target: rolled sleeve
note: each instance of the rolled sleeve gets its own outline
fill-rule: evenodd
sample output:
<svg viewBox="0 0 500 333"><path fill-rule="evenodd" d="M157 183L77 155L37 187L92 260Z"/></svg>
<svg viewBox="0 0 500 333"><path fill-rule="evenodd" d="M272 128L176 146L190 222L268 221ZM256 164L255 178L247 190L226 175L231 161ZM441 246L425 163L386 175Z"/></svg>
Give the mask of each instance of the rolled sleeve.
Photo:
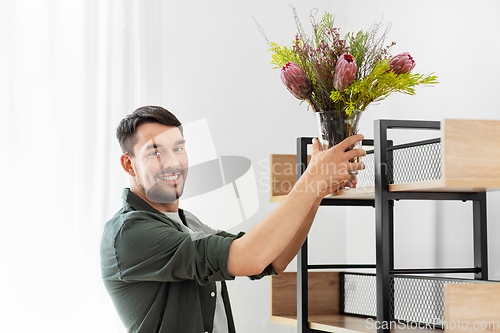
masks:
<svg viewBox="0 0 500 333"><path fill-rule="evenodd" d="M264 270L263 272L257 275L250 276L248 277L252 280L258 280L266 276L277 275L272 264L269 264Z"/></svg>

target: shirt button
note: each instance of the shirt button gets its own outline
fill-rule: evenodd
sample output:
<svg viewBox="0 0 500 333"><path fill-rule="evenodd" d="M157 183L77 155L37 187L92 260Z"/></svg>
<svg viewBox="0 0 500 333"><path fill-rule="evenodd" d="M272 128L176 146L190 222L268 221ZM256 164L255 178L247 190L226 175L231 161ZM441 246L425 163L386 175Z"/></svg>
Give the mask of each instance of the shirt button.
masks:
<svg viewBox="0 0 500 333"><path fill-rule="evenodd" d="M211 297L215 297L215 292L211 292L210 296L211 294Z"/></svg>

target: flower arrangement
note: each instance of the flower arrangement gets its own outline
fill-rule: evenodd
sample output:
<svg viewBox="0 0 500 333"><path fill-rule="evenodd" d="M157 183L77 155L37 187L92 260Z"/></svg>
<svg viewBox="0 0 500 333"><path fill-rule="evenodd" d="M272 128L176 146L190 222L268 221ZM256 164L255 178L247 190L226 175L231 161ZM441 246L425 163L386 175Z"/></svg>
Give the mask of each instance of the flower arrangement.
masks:
<svg viewBox="0 0 500 333"><path fill-rule="evenodd" d="M334 125L347 127L346 129L338 128L329 129L335 131L344 131L334 141L338 141L356 132L356 127L350 128L353 122L357 124L360 114L372 103L380 101L396 92L414 95L416 86L438 84L435 74L424 75L412 72L416 64L414 60L408 52L401 53L393 57L388 53L395 43L384 45L390 26L378 37L381 24L376 24L367 31L362 30L356 33L347 33L343 38L334 24L334 19L331 14L325 13L318 24L311 13L312 38L306 34L298 18L295 8L292 9L298 31L291 46L283 46L269 41L259 25L261 32L273 51L271 64L281 69L281 78L286 87L297 99L307 101L315 113L333 112L332 120L350 121L351 125Z"/></svg>
<svg viewBox="0 0 500 333"><path fill-rule="evenodd" d="M314 112L330 110L342 110L348 114L365 110L371 103L381 101L393 93L398 92L411 95L415 94L415 86L420 85L430 85L438 83L435 75L424 75L411 72L416 65L415 61L407 51L392 57L388 51L396 44L384 45L389 28L385 30L380 37L376 37L382 24L373 25L368 31L360 31L356 33L348 33L342 39L338 30L334 25L334 17L330 14L325 12L319 23L315 22L314 15L310 15L313 30L312 37L307 36L302 27L295 9L293 9L294 17L298 31L291 47L283 46L269 41L261 29L264 36L271 46L272 56L272 64L281 69L281 79L290 92L297 98L301 100L307 100Z"/></svg>

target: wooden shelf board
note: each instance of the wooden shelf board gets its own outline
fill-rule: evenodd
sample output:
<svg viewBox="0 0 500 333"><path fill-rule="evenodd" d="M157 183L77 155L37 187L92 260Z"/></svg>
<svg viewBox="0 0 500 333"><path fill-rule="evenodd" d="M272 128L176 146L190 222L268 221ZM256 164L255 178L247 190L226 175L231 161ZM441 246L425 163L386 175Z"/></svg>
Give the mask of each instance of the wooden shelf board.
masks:
<svg viewBox="0 0 500 333"><path fill-rule="evenodd" d="M366 200L370 200L374 199L375 187L363 187L361 188L347 189L343 189L336 192L325 197L327 199L353 199ZM286 195L281 195L277 196L271 196L270 199L271 202L279 202L283 201L286 197Z"/></svg>
<svg viewBox="0 0 500 333"><path fill-rule="evenodd" d="M367 200L374 199L375 187L371 186L372 187L364 187L349 189L350 188L340 190L336 192L325 197L329 199L352 199Z"/></svg>
<svg viewBox="0 0 500 333"><path fill-rule="evenodd" d="M364 188L346 189L340 190L336 192L325 197L325 199L347 199L368 200L372 200L376 197L374 195L375 191L375 187L362 187ZM286 197L286 195L281 195L277 196L270 196L270 202L279 202L283 201Z"/></svg>
<svg viewBox="0 0 500 333"><path fill-rule="evenodd" d="M278 196L271 196L270 198L270 202L282 202L286 197L286 195L280 195Z"/></svg>
<svg viewBox="0 0 500 333"><path fill-rule="evenodd" d="M389 191L394 192L406 191L427 192L468 192L472 193L477 192L484 192L500 190L500 181L489 181L485 182L480 180L447 180L441 179L439 180L425 181L400 184L393 184L389 185Z"/></svg>
<svg viewBox="0 0 500 333"><path fill-rule="evenodd" d="M445 285L445 317L448 323L456 323L461 322L461 325L450 325L446 331L449 333L500 332L500 301L498 296L500 293L500 283L479 283L477 284L449 284ZM474 325L479 324L489 327L482 329L474 329Z"/></svg>
<svg viewBox="0 0 500 333"><path fill-rule="evenodd" d="M500 181L489 182L484 184L476 180L434 180L432 181L428 181L389 185L389 192L396 192L412 191L417 192L463 192L470 193L481 192L500 191ZM343 189L325 197L327 199L343 199L372 200L375 198L375 187L371 186L351 189ZM280 195L278 196L271 196L270 201L273 202L282 202L287 195Z"/></svg>
<svg viewBox="0 0 500 333"><path fill-rule="evenodd" d="M321 330L325 332L346 333L376 333L375 320L368 322L366 318L356 316L344 315L309 315L309 327L313 329ZM398 328L397 324L395 324L391 332L400 333L418 330L418 332L435 333L443 332L443 330L426 328L423 327L419 328L416 327L412 329L408 324L408 328ZM297 321L295 316L271 316L271 321L284 324L297 326Z"/></svg>

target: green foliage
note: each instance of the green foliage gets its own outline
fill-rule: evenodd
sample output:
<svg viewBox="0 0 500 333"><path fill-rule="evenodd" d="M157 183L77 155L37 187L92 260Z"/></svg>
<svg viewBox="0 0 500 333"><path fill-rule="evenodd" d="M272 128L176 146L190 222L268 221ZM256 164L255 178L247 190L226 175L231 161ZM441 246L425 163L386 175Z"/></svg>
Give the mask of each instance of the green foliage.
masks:
<svg viewBox="0 0 500 333"><path fill-rule="evenodd" d="M286 63L291 62L296 62L300 61L292 50L291 48L284 46L280 46L279 44L272 42L271 44L272 48L268 50L273 52L271 64L275 65L276 66L272 69L282 68Z"/></svg>
<svg viewBox="0 0 500 333"><path fill-rule="evenodd" d="M410 95L415 95L415 86L422 85L432 85L438 83L436 75L427 75L407 73L397 74L390 69L388 60L379 61L368 76L360 80L355 81L342 92L335 90L331 92L330 97L334 102L344 105L344 109L348 115L356 110L363 111L368 107L370 103L381 101L393 93L397 92Z"/></svg>

